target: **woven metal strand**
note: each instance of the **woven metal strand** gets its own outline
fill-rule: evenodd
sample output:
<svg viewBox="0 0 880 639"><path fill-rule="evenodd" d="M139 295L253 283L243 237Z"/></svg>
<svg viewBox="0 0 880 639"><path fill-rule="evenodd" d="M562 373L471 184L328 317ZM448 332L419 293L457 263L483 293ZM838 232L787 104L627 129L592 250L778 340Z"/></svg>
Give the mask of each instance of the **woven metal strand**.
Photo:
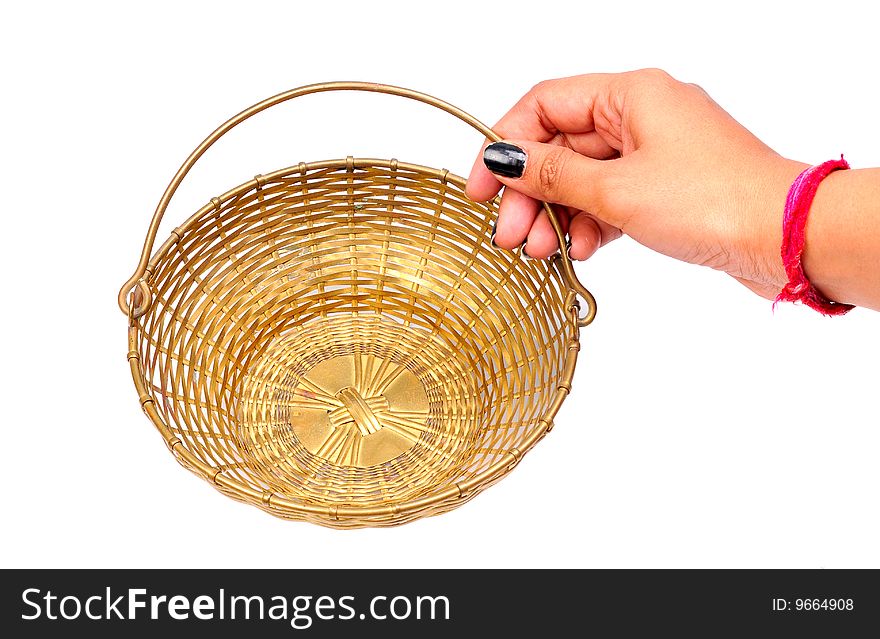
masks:
<svg viewBox="0 0 880 639"><path fill-rule="evenodd" d="M505 475L546 432L571 385L577 354L578 320L565 279L552 261L525 261L519 253L493 249L488 240L499 202L479 204L466 199L463 179L441 171L395 161L348 159L295 166L251 181L211 201L172 234L150 260L147 283L154 303L130 330L129 359L137 388L143 388L144 407L182 464L226 494L280 516L341 528L392 525L453 509Z"/></svg>

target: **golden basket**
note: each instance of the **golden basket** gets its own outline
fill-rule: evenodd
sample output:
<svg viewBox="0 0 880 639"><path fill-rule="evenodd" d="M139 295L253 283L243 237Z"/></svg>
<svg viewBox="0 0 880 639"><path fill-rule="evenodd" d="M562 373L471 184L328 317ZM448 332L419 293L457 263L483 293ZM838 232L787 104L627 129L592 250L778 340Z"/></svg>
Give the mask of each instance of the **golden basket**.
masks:
<svg viewBox="0 0 880 639"><path fill-rule="evenodd" d="M463 120L491 140L500 139L486 125L448 103L408 89L360 82L334 82L296 88L258 103L221 125L184 161L157 206L135 274L122 287L117 301L129 320L129 364L141 405L179 462L229 496L280 517L340 528L395 525L455 508L507 474L552 427L554 417L569 392L579 349L579 330L595 316L595 301L576 277L565 248L551 260L526 260L520 251L495 250L489 241L499 202L475 203L464 196L464 180L448 172L392 160L351 158L299 164L251 180L209 201L152 253L159 224L176 189L202 154L231 128L271 106L311 93L342 90L380 92L425 102ZM565 236L551 207L544 205L562 248ZM578 295L587 302L587 313L579 318Z"/></svg>

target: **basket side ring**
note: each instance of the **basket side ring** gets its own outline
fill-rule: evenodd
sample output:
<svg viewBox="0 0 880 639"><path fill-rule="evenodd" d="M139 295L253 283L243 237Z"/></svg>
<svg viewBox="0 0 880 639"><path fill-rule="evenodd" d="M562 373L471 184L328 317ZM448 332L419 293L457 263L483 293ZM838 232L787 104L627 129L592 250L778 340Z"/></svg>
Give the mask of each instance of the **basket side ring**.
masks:
<svg viewBox="0 0 880 639"><path fill-rule="evenodd" d="M148 229L137 268L118 293L118 304L121 311L129 317L137 318L148 311L152 300L148 287L142 278L146 273L159 226L173 196L188 173L205 152L218 140L234 127L255 115L273 106L308 94L332 91L358 91L382 93L406 98L422 102L446 112L468 124L481 133L492 143L502 138L489 127L468 113L444 101L427 94L400 87L367 82L343 81L308 85L286 91L255 104L231 118L211 133L187 158L173 177L158 204ZM579 326L585 326L591 322L596 313L596 305L593 297L577 277L567 250L565 236L557 214L551 205L545 203L544 207L558 240L563 272L568 283L587 303L587 313L578 320ZM136 285L141 294L140 302L135 309L130 308L129 297Z"/></svg>
<svg viewBox="0 0 880 639"><path fill-rule="evenodd" d="M131 321L139 318L145 314L149 309L152 303L153 299L152 293L146 281L139 276L136 280L133 276L131 280L125 283L120 291L120 297L126 292L126 308L124 309Z"/></svg>

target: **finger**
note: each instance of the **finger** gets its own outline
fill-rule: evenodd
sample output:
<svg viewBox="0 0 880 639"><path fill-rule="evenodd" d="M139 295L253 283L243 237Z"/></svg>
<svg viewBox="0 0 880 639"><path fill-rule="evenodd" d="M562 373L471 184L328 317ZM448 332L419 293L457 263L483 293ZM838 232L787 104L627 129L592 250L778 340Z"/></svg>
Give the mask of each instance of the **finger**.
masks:
<svg viewBox="0 0 880 639"><path fill-rule="evenodd" d="M486 140L481 148L480 152L475 161L466 183L465 194L472 200L480 202L489 200L495 196L499 191L502 185L492 173L486 169L483 159L483 153L490 142Z"/></svg>
<svg viewBox="0 0 880 639"><path fill-rule="evenodd" d="M495 233L495 242L497 246L507 249L513 249L519 247L526 238L539 211L541 204L537 201L513 189L506 189L502 197Z"/></svg>
<svg viewBox="0 0 880 639"><path fill-rule="evenodd" d="M603 235L597 220L586 213L581 212L572 218L570 228L571 247L569 253L572 259L579 260L585 260L592 256L603 243Z"/></svg>
<svg viewBox="0 0 880 639"><path fill-rule="evenodd" d="M570 221L566 222L567 214L559 215L563 228L568 227L568 233L571 239L570 256L576 260L585 260L592 256L600 247L612 240L621 236L620 231L603 223L584 212L580 211L571 217ZM558 239L544 211L540 212L530 231L525 249L527 256L535 258L546 258L556 253L558 246Z"/></svg>
<svg viewBox="0 0 880 639"><path fill-rule="evenodd" d="M541 82L524 95L496 125L495 130L504 137L532 139L541 142L548 142L557 132L570 133L585 133L595 130L594 108L612 103L614 74L590 74Z"/></svg>
<svg viewBox="0 0 880 639"><path fill-rule="evenodd" d="M620 156L618 150L611 146L606 141L601 135L594 131L583 133L558 133L547 143L567 147L583 155L596 159L609 159Z"/></svg>
<svg viewBox="0 0 880 639"><path fill-rule="evenodd" d="M608 159L618 157L620 152L608 143L601 135L594 131L580 133L567 133L557 132L547 143L570 148L583 155L596 159ZM483 144L471 170L466 185L466 195L476 201L487 201L498 193L502 185L497 179L485 166L482 155L489 143L488 139Z"/></svg>
<svg viewBox="0 0 880 639"><path fill-rule="evenodd" d="M553 209L562 229L564 235L569 232L570 221L579 211L571 207L555 204Z"/></svg>
<svg viewBox="0 0 880 639"><path fill-rule="evenodd" d="M540 142L550 142L560 133L567 141L567 145L581 153L599 159L610 157L621 150L620 132L607 127L597 132L595 125L594 111L598 109L606 120L621 120L615 112L613 96L620 76L613 74L590 74L547 81L538 84L522 97L493 128L499 135L508 138L534 140ZM500 190L501 184L482 164L482 154L488 144L487 140L473 166L467 182L466 195L477 201L485 201L492 198Z"/></svg>
<svg viewBox="0 0 880 639"><path fill-rule="evenodd" d="M554 254L560 249L558 238L550 222L546 211L541 210L531 227L524 249L528 257L538 259L544 259Z"/></svg>
<svg viewBox="0 0 880 639"><path fill-rule="evenodd" d="M604 185L620 160L603 161L585 157L567 148L522 140L510 140L488 146L484 154L484 160L487 166L506 187L518 191L535 199L570 206L590 213L613 226L622 226L614 211L604 211Z"/></svg>
<svg viewBox="0 0 880 639"><path fill-rule="evenodd" d="M576 260L585 260L592 256L599 248L612 241L621 237L622 233L620 229L612 226L598 219L586 212L580 212L572 218L570 235L571 239L571 245L570 256Z"/></svg>

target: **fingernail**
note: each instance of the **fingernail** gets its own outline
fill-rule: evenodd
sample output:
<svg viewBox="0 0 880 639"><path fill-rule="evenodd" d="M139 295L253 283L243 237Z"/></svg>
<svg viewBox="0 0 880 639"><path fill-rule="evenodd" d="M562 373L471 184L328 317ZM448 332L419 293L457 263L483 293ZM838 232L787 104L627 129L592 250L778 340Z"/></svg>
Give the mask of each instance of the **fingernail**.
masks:
<svg viewBox="0 0 880 639"><path fill-rule="evenodd" d="M521 250L521 256L525 258L526 260L530 260L537 259L532 257L526 252L526 248L527 240L522 243L520 248Z"/></svg>
<svg viewBox="0 0 880 639"><path fill-rule="evenodd" d="M492 247L495 248L499 248L496 243L495 240L496 233L497 229L497 222L495 222L494 224L493 222L490 238L490 242Z"/></svg>
<svg viewBox="0 0 880 639"><path fill-rule="evenodd" d="M524 171L526 160L526 154L520 147L504 142L497 142L487 146L483 154L483 160L486 167L494 174L506 177L518 178L522 176Z"/></svg>

